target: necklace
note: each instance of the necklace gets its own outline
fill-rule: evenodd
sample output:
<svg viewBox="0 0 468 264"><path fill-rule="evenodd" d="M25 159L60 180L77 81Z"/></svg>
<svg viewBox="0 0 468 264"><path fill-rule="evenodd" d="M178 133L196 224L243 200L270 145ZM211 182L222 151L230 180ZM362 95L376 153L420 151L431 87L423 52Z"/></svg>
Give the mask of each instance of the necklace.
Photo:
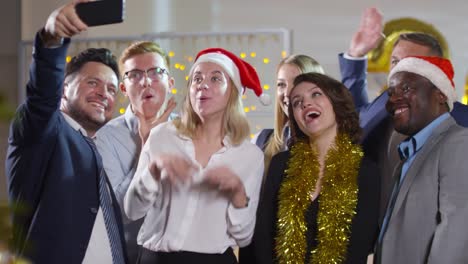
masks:
<svg viewBox="0 0 468 264"><path fill-rule="evenodd" d="M347 135L337 135L335 142L335 146L330 149L325 157L325 161L317 220L317 237L318 245L311 253L310 263L342 263L346 256L352 220L356 212L358 188L357 181L359 167L363 154L360 146L353 144ZM276 244L275 249L279 263L304 263L307 247L306 237L307 227L304 215L311 202L319 174L319 164L316 151L305 141L299 141L291 149L291 155L285 172L286 176L280 187L279 196Z"/></svg>

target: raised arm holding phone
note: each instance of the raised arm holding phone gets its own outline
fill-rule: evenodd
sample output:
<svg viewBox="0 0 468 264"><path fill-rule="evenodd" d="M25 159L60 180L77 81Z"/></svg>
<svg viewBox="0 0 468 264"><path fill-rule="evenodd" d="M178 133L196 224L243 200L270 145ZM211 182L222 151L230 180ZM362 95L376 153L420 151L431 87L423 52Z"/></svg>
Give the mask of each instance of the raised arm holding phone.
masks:
<svg viewBox="0 0 468 264"><path fill-rule="evenodd" d="M101 157L96 150L93 140L94 134L106 121L106 112L112 110L118 83L119 73L115 58L108 49L88 49L73 57L69 63L65 63L67 50L71 38L87 29L87 25L80 20L75 10L76 4L88 1L74 1L59 8L51 13L43 29L39 30L35 38L26 101L19 107L11 125L6 166L10 202L14 205L21 205L27 208L26 213L13 215L14 226L19 232L15 234L15 244L18 254L24 256L33 263L127 263L119 208L102 167Z"/></svg>

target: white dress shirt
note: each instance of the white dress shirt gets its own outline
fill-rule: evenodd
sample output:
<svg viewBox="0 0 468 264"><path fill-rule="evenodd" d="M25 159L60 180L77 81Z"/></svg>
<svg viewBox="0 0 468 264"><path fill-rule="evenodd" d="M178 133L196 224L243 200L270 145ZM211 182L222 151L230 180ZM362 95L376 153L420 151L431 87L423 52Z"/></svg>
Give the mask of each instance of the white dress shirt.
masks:
<svg viewBox="0 0 468 264"><path fill-rule="evenodd" d="M230 144L228 136L224 138L222 148L213 155L204 169L198 164L198 170L193 172L191 184L172 185L166 180L156 181L148 170L148 166L152 157L159 154L176 154L184 157L196 164L194 144L191 139L179 134L171 121L158 126L152 130L140 156L138 167L124 200L124 206L125 212L130 219L137 219L147 215L138 235L138 244L142 245L149 250L166 252L181 251L188 251L202 253L223 253L228 247L237 246L245 246L250 243L253 233L264 164L262 151L246 140L236 147ZM203 182L204 170L224 165L229 167L242 181L250 201L248 207L237 209L231 204L229 199L225 194Z"/></svg>
<svg viewBox="0 0 468 264"><path fill-rule="evenodd" d="M85 256L82 263L84 264L101 263L112 263L112 257L109 237L106 229L105 224L103 213L101 207L99 206L96 216L95 222L92 231L86 252ZM80 132L85 136L88 136L86 130L82 128L82 126L68 115L66 113L62 112L65 119L70 126L76 130Z"/></svg>

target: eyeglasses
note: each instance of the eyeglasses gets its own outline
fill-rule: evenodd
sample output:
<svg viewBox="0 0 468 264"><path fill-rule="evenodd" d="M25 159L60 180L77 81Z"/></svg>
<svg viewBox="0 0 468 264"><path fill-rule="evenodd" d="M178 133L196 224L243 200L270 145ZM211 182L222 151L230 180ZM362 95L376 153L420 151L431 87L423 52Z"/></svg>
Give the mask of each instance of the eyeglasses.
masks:
<svg viewBox="0 0 468 264"><path fill-rule="evenodd" d="M144 70L135 69L124 73L124 75L123 79L127 79L132 83L136 83L140 82L145 75L152 80L155 81L162 79L162 78L164 74L168 75L169 74L168 70L158 67L154 67L156 68L151 68L144 71Z"/></svg>

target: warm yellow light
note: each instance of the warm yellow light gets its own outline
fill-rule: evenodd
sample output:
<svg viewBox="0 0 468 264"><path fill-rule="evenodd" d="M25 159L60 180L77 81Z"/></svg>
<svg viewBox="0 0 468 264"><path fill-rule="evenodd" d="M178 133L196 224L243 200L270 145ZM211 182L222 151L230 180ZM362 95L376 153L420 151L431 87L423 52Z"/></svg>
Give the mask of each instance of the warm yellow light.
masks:
<svg viewBox="0 0 468 264"><path fill-rule="evenodd" d="M179 69L181 65L178 63L177 63L173 66L177 69Z"/></svg>
<svg viewBox="0 0 468 264"><path fill-rule="evenodd" d="M71 61L72 57L71 56L67 56L66 58L66 62L69 63Z"/></svg>
<svg viewBox="0 0 468 264"><path fill-rule="evenodd" d="M246 57L246 53L242 52L241 51L240 56L241 58L245 58Z"/></svg>
<svg viewBox="0 0 468 264"><path fill-rule="evenodd" d="M266 84L264 85L263 86L264 90L269 90L270 88L271 87L267 84Z"/></svg>
<svg viewBox="0 0 468 264"><path fill-rule="evenodd" d="M253 59L254 58L256 57L256 52L251 52L250 55Z"/></svg>
<svg viewBox="0 0 468 264"><path fill-rule="evenodd" d="M250 138L253 139L255 136L255 134L250 134Z"/></svg>
<svg viewBox="0 0 468 264"><path fill-rule="evenodd" d="M257 110L256 109L256 105L255 107L254 105L249 108L253 111Z"/></svg>
<svg viewBox="0 0 468 264"><path fill-rule="evenodd" d="M120 108L119 111L120 114L124 114L125 112L125 108Z"/></svg>
<svg viewBox="0 0 468 264"><path fill-rule="evenodd" d="M466 105L468 105L468 95L464 95L462 98L462 103Z"/></svg>
<svg viewBox="0 0 468 264"><path fill-rule="evenodd" d="M170 57L174 57L175 55L174 51L169 51L168 56Z"/></svg>
<svg viewBox="0 0 468 264"><path fill-rule="evenodd" d="M263 61L264 64L268 64L270 62L269 58L264 58Z"/></svg>
<svg viewBox="0 0 468 264"><path fill-rule="evenodd" d="M187 80L188 82L189 77L187 74L185 77L186 82Z"/></svg>
<svg viewBox="0 0 468 264"><path fill-rule="evenodd" d="M286 51L282 51L281 53L281 57L284 58L287 56L287 52Z"/></svg>
<svg viewBox="0 0 468 264"><path fill-rule="evenodd" d="M242 96L242 100L243 98L245 100L247 97L244 93Z"/></svg>
<svg viewBox="0 0 468 264"><path fill-rule="evenodd" d="M191 56L190 56L186 59L190 62L192 62L194 58Z"/></svg>
<svg viewBox="0 0 468 264"><path fill-rule="evenodd" d="M245 113L246 113L250 112L250 108L248 107L244 107L244 109Z"/></svg>
<svg viewBox="0 0 468 264"><path fill-rule="evenodd" d="M171 93L173 94L177 94L177 89L176 88L172 88Z"/></svg>
<svg viewBox="0 0 468 264"><path fill-rule="evenodd" d="M185 67L185 65L180 65L180 69L181 71L185 70L186 65Z"/></svg>

